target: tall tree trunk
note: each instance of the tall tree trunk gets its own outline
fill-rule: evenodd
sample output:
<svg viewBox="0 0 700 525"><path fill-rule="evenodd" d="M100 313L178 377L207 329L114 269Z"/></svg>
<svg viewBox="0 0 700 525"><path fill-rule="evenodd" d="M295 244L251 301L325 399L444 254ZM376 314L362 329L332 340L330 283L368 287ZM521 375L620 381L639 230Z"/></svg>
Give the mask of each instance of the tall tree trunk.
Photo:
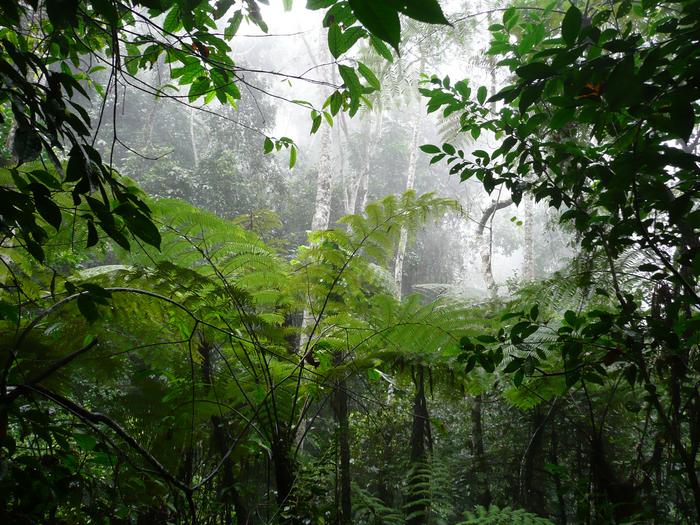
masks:
<svg viewBox="0 0 700 525"><path fill-rule="evenodd" d="M428 522L430 503L427 487L430 483L430 479L426 445L430 435L430 424L425 393L424 367L419 366L414 377L415 391L411 439L410 464L409 482L407 487L406 508L407 514L406 525L424 525Z"/></svg>
<svg viewBox="0 0 700 525"><path fill-rule="evenodd" d="M488 236L486 233L487 223L493 223L492 218L498 210L508 207L513 203L512 199L508 199L504 201L494 201L483 211L481 219L478 224L476 233L479 240L479 250L482 266L482 274L491 299L495 298L497 294L497 285L493 276L492 263L492 227L489 227Z"/></svg>
<svg viewBox="0 0 700 525"><path fill-rule="evenodd" d="M383 112L379 111L373 126L369 116L367 142L365 150L362 169L357 184L355 193L351 200L354 205L354 214L363 214L367 204L369 183L369 179L372 166L372 160L375 149L380 140L383 123Z"/></svg>
<svg viewBox="0 0 700 525"><path fill-rule="evenodd" d="M482 396L480 393L473 398L470 408L470 417L472 426L471 433L471 447L474 457L474 465L476 469L475 483L476 489L476 503L485 507L489 507L492 500L489 481L490 477L489 467L486 461L483 434L482 409Z"/></svg>
<svg viewBox="0 0 700 525"><path fill-rule="evenodd" d="M193 158L193 165L194 169L197 169L199 164L199 156L198 147L195 134L195 108L190 108L189 132L190 140Z"/></svg>
<svg viewBox="0 0 700 525"><path fill-rule="evenodd" d="M232 506L235 512L236 520L236 525L247 525L249 521L249 514L236 486L233 470L234 465L230 456L225 459L221 469L222 476L218 491L219 497L225 509L224 516L224 523L228 525L234 522L228 509ZM208 392L213 383L212 371L211 344L206 341L200 333L200 343L198 351L201 359L202 382ZM219 415L212 415L210 419L212 428L212 438L218 454L224 459L229 447L229 441L224 430L224 418Z"/></svg>
<svg viewBox="0 0 700 525"><path fill-rule="evenodd" d="M554 473L553 475L555 486L555 491L557 498L558 525L567 525L567 519L566 504L564 496L564 491L562 486L561 479L558 473ZM553 429L551 435L551 439L550 460L553 465L559 465L558 450L558 438L556 429Z"/></svg>
<svg viewBox="0 0 700 525"><path fill-rule="evenodd" d="M350 451L348 405L347 384L345 379L336 381L332 395L331 403L337 423L337 432L340 455L340 503L337 523L340 525L350 525L352 513L351 488ZM342 354L338 353L336 357L337 364L342 363Z"/></svg>
<svg viewBox="0 0 700 525"><path fill-rule="evenodd" d="M320 148L320 154L317 166L317 177L316 194L314 204L314 213L312 217L311 228L312 231L319 231L328 229L330 222L330 214L332 191L331 135L329 126L322 125L321 129ZM310 308L306 308L303 313L302 328L300 339L300 352L303 358L307 346L310 346L308 336L306 332L309 326L313 326L319 321L312 316Z"/></svg>
<svg viewBox="0 0 700 525"><path fill-rule="evenodd" d="M315 231L327 229L329 225L332 189L331 139L330 128L325 125L321 128L320 151L320 155L317 167L317 179L314 213L312 218L311 229Z"/></svg>
<svg viewBox="0 0 700 525"><path fill-rule="evenodd" d="M535 281L534 243L533 235L534 229L534 200L530 194L524 194L522 200L524 208L523 233L524 240L523 249L523 262L522 277L525 282Z"/></svg>
<svg viewBox="0 0 700 525"><path fill-rule="evenodd" d="M411 131L411 135L409 159L406 184L406 191L414 189L416 175L419 126L419 112L415 110ZM400 236L395 260L394 275L397 296L400 298L402 295L403 273L403 268L408 237L408 230L403 226L400 231Z"/></svg>
<svg viewBox="0 0 700 525"><path fill-rule="evenodd" d="M277 493L277 499L278 511L280 515L280 523L287 525L294 525L302 523L297 503L294 499L293 491L295 478L296 465L291 453L291 448L292 442L281 435L276 435L271 446L271 453L274 467L275 481Z"/></svg>
<svg viewBox="0 0 700 525"><path fill-rule="evenodd" d="M540 405L531 411L532 435L522 459L519 493L520 497L520 505L531 512L544 515L544 490L542 476L544 469L544 452L543 448L544 438L544 429L547 418L542 412Z"/></svg>
<svg viewBox="0 0 700 525"><path fill-rule="evenodd" d="M345 380L337 381L331 394L331 402L338 429L338 435L340 454L340 510L338 514L338 524L343 525L349 525L351 518L351 485L349 429L347 387ZM328 229L330 221L333 175L333 165L331 157L331 136L330 127L324 124L321 129L320 146L320 153L317 169L317 179L314 209L311 225L311 230L316 231ZM302 359L306 359L313 345L313 341L309 341L308 328L318 323L321 319L315 319L308 308L303 312L302 329L299 346ZM279 469L276 464L276 474L278 481L278 486L286 480L288 476L284 469ZM325 41L322 37L319 42L319 56L325 56L327 52L325 45ZM343 359L343 353L336 353L334 358L338 365ZM302 440L305 422L300 425ZM347 202L346 207L351 206Z"/></svg>

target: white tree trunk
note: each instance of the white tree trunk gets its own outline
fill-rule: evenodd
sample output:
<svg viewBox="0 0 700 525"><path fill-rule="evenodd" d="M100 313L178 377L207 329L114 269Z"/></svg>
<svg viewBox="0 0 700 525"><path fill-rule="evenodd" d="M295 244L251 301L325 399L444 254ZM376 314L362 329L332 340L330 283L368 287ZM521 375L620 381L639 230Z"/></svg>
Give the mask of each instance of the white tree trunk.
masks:
<svg viewBox="0 0 700 525"><path fill-rule="evenodd" d="M314 212L311 224L311 230L315 231L327 229L329 225L332 190L332 177L331 144L331 136L329 126L324 125L321 130L320 145L320 155L317 167L317 182Z"/></svg>
<svg viewBox="0 0 700 525"><path fill-rule="evenodd" d="M534 248L534 240L533 236L534 224L534 200L530 195L525 194L522 199L524 208L523 231L524 240L523 251L523 265L522 274L523 280L527 282L534 281L535 277Z"/></svg>
<svg viewBox="0 0 700 525"><path fill-rule="evenodd" d="M383 123L383 112L380 111L373 125L371 114L368 117L368 136L367 145L365 149L363 166L359 176L354 194L350 201L354 204L354 213L359 214L363 214L367 204L369 178L372 166L371 162L373 154L381 136L381 130Z"/></svg>
<svg viewBox="0 0 700 525"><path fill-rule="evenodd" d="M331 138L330 127L322 122L320 133L320 150L317 168L316 193L314 205L314 212L311 223L311 231L327 230L330 223L330 214L332 191L332 179ZM299 345L299 352L303 357L311 347L308 331L310 327L314 327L318 321L312 314L312 310L309 305L303 310L302 327ZM319 41L318 57L325 57L327 53L325 38L321 37Z"/></svg>
<svg viewBox="0 0 700 525"><path fill-rule="evenodd" d="M415 185L417 162L419 119L420 112L416 111L412 126L412 131L410 145L410 152L406 186L406 190L412 190ZM400 232L400 236L396 256L394 270L394 279L397 297L401 298L402 294L403 276L403 267L404 263L408 237L408 232L406 228L402 227Z"/></svg>
<svg viewBox="0 0 700 525"><path fill-rule="evenodd" d="M491 299L496 298L498 287L493 276L492 263L492 225L487 229L487 222L492 224L495 213L499 210L509 206L513 203L512 198L505 201L493 201L489 207L485 209L477 228L477 237L479 241L479 250L482 266L482 275Z"/></svg>
<svg viewBox="0 0 700 525"><path fill-rule="evenodd" d="M195 108L191 108L190 113L189 132L190 138L193 157L193 165L196 170L199 164L199 159L198 148L195 136Z"/></svg>

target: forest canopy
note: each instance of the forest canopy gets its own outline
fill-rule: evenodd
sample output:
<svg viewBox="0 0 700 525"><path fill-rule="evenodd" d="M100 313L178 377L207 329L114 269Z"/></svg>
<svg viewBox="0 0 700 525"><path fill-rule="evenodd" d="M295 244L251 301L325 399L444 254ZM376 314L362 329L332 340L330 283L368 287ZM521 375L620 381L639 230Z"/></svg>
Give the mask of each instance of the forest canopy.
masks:
<svg viewBox="0 0 700 525"><path fill-rule="evenodd" d="M3 523L373 524L580 523L697 523L700 518L700 125L700 0L583 1L319 0L271 2L264 0L0 0L0 517Z"/></svg>

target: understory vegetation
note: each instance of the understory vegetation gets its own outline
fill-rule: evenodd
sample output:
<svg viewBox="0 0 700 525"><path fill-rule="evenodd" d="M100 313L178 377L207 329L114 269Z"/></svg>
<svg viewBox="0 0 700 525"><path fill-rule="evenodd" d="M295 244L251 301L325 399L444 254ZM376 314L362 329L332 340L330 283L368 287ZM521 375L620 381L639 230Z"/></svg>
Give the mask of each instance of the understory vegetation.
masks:
<svg viewBox="0 0 700 525"><path fill-rule="evenodd" d="M260 0L0 0L0 522L10 524L327 524L390 525L699 523L700 514L700 0L386 0L319 0L270 2Z"/></svg>

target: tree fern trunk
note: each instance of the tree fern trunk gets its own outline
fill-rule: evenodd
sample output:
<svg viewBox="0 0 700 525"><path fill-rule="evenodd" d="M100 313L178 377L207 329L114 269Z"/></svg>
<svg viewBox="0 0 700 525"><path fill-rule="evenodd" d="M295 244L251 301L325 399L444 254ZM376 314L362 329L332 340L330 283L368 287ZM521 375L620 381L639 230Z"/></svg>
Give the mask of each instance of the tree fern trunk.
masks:
<svg viewBox="0 0 700 525"><path fill-rule="evenodd" d="M564 496L564 492L559 474L555 473L553 475L558 506L557 510L558 514L558 525L567 525L567 519L566 504ZM558 449L558 438L556 429L553 429L551 436L550 460L554 466L559 464Z"/></svg>
<svg viewBox="0 0 700 525"><path fill-rule="evenodd" d="M349 525L351 522L352 511L351 490L350 450L349 429L347 385L345 380L340 380L336 382L332 396L332 405L337 424L338 440L340 455L340 505L337 523L340 525Z"/></svg>
<svg viewBox="0 0 700 525"><path fill-rule="evenodd" d="M410 444L411 448L410 455L410 470L406 501L406 510L407 514L406 525L423 525L428 523L430 504L429 486L430 479L427 461L426 442L429 430L429 418L425 393L424 367L418 367L414 380L416 392L414 397L412 431Z"/></svg>
<svg viewBox="0 0 700 525"><path fill-rule="evenodd" d="M531 418L532 436L523 457L520 484L520 505L532 513L544 514L544 484L541 476L544 471L544 452L543 447L544 439L544 429L547 417L542 412L539 406L531 411Z"/></svg>
<svg viewBox="0 0 700 525"><path fill-rule="evenodd" d="M294 525L302 523L297 507L293 492L296 467L295 463L291 455L291 443L282 436L276 436L271 448L271 453L273 461L277 494L278 513L280 517L279 522L286 525Z"/></svg>
<svg viewBox="0 0 700 525"><path fill-rule="evenodd" d="M219 483L219 497L225 508L224 524L234 523L228 509L232 506L235 511L236 518L235 525L247 525L249 521L249 515L237 489L233 469L234 465L230 456L225 459L221 469L221 479ZM211 350L211 346L200 333L200 343L198 351L201 358L201 366L202 382L207 392L213 384ZM229 447L228 439L224 431L224 418L218 415L212 415L210 419L212 427L212 439L218 454L224 459Z"/></svg>
<svg viewBox="0 0 700 525"><path fill-rule="evenodd" d="M489 507L491 503L492 499L490 488L490 474L485 455L482 419L482 396L478 395L473 398L470 409L470 417L472 425L471 438L471 446L474 456L476 494L476 503L485 507Z"/></svg>

